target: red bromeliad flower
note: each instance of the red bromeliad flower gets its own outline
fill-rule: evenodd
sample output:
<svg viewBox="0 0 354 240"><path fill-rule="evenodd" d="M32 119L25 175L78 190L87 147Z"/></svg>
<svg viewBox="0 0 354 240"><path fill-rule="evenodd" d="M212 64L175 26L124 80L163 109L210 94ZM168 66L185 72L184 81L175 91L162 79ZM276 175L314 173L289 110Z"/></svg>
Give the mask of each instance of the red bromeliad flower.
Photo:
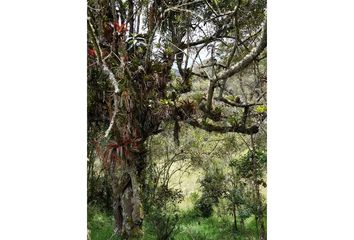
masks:
<svg viewBox="0 0 354 240"><path fill-rule="evenodd" d="M129 60L128 54L127 56L126 54L123 58L124 63L125 62L128 62Z"/></svg>
<svg viewBox="0 0 354 240"><path fill-rule="evenodd" d="M125 158L130 158L131 156L131 155L128 148L126 147L124 147L124 154Z"/></svg>
<svg viewBox="0 0 354 240"><path fill-rule="evenodd" d="M126 24L122 23L121 25L119 22L114 22L114 28L118 33L122 33L126 31L127 31L127 27Z"/></svg>
<svg viewBox="0 0 354 240"><path fill-rule="evenodd" d="M92 57L96 57L97 55L95 50L91 48L89 48L88 51L88 55Z"/></svg>

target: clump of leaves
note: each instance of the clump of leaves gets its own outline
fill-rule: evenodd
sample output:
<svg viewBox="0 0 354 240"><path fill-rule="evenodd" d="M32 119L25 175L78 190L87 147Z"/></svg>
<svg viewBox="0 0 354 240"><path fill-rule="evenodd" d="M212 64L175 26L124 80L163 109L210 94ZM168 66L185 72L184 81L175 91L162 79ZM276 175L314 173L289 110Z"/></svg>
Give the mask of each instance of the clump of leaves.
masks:
<svg viewBox="0 0 354 240"><path fill-rule="evenodd" d="M171 105L174 103L169 99L160 99L159 101L161 105Z"/></svg>
<svg viewBox="0 0 354 240"><path fill-rule="evenodd" d="M192 97L196 102L200 103L203 99L205 96L205 94L203 93L197 93L192 96Z"/></svg>
<svg viewBox="0 0 354 240"><path fill-rule="evenodd" d="M227 120L228 120L228 122L232 125L236 125L238 123L239 119L237 116L233 115L232 115L230 116L229 116Z"/></svg>
<svg viewBox="0 0 354 240"><path fill-rule="evenodd" d="M267 107L264 105L259 105L261 106L257 106L255 109L256 112L259 113L263 113L267 111Z"/></svg>

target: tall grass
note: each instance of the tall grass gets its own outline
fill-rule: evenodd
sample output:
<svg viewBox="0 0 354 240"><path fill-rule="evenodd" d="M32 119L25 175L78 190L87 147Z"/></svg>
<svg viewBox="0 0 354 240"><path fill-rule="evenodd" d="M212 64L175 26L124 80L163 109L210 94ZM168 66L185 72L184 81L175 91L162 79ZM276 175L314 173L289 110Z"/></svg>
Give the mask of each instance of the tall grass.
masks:
<svg viewBox="0 0 354 240"><path fill-rule="evenodd" d="M232 216L227 216L219 217L215 215L207 218L198 217L194 211L190 210L180 214L178 225L176 229L176 233L173 240L255 240L257 239L255 219L251 217L245 220L245 229L235 232L233 228ZM89 207L88 212L88 228L90 232L91 240L120 240L114 233L114 218L107 213L96 207ZM145 220L144 225L144 230L145 234L143 240L155 240L156 236L153 235L148 223Z"/></svg>
<svg viewBox="0 0 354 240"><path fill-rule="evenodd" d="M91 240L119 240L119 239L114 233L114 218L100 208L92 206L88 206L88 221L87 226Z"/></svg>

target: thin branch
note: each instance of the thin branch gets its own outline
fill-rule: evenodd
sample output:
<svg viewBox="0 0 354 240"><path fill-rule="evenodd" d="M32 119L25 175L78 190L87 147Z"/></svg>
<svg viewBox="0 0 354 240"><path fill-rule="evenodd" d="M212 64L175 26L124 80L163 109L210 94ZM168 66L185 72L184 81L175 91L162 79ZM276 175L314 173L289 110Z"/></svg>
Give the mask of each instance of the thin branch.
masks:
<svg viewBox="0 0 354 240"><path fill-rule="evenodd" d="M191 2L187 2L182 4L170 7L171 8L180 8L184 6L195 4L204 1L202 0L198 0Z"/></svg>
<svg viewBox="0 0 354 240"><path fill-rule="evenodd" d="M105 133L105 136L103 137L107 138L114 124L114 122L116 115L118 111L118 102L117 95L115 94L113 94L114 104L114 109L113 114L111 119L110 124L108 128Z"/></svg>
<svg viewBox="0 0 354 240"><path fill-rule="evenodd" d="M232 106L237 107L244 108L253 106L262 105L264 104L258 103L253 103L243 104L237 103L230 101L227 99L223 97L219 98L219 97L215 99L218 100Z"/></svg>
<svg viewBox="0 0 354 240"><path fill-rule="evenodd" d="M92 40L93 44L97 54L97 60L98 62L102 67L103 72L107 74L110 81L114 88L114 92L117 93L119 92L119 86L117 81L112 71L109 69L104 60L102 57L102 51L99 45L99 42L95 34L95 31L90 19L89 17L88 19L89 30Z"/></svg>
<svg viewBox="0 0 354 240"><path fill-rule="evenodd" d="M109 127L108 128L105 133L105 138L107 138L114 124L115 118L117 114L118 110L118 104L117 95L115 95L119 93L119 86L117 81L113 73L108 67L105 62L105 61L102 57L102 51L99 45L98 39L97 38L95 34L95 31L90 18L88 18L89 31L92 39L92 41L96 51L97 59L98 64L100 64L104 73L108 75L108 78L114 88L114 93L113 97L114 101L114 112L113 112Z"/></svg>

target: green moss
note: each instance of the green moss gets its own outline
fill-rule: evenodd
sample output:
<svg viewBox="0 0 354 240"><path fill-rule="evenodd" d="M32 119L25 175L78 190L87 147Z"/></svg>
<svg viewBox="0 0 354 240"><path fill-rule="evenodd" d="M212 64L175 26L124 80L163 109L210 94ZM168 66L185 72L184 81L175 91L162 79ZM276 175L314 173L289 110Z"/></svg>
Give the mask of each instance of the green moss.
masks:
<svg viewBox="0 0 354 240"><path fill-rule="evenodd" d="M131 240L138 240L142 239L143 235L143 233L142 229L138 227L134 227L132 230L132 236L128 239Z"/></svg>

